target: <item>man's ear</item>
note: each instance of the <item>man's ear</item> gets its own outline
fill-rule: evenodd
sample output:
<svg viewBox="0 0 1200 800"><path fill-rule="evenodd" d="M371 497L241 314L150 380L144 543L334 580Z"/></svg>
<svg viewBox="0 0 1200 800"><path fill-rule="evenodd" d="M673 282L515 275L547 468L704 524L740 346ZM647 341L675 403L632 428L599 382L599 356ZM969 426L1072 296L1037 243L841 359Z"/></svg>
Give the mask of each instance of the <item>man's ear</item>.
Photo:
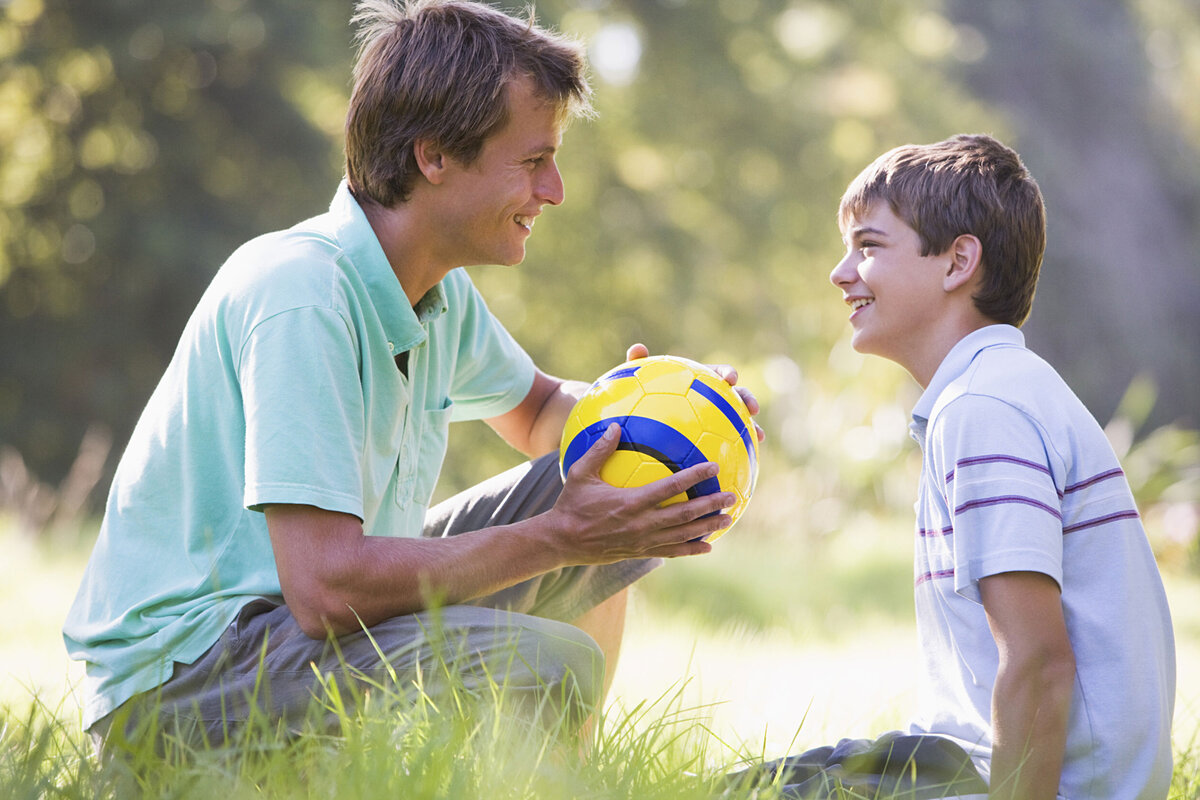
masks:
<svg viewBox="0 0 1200 800"><path fill-rule="evenodd" d="M443 181L449 158L433 140L423 139L417 139L413 145L414 156L418 167L428 182L435 185L439 184Z"/></svg>
<svg viewBox="0 0 1200 800"><path fill-rule="evenodd" d="M965 285L969 284L979 271L982 259L982 246L980 240L972 234L962 234L955 239L948 251L949 263L944 279L944 289L948 292L954 291Z"/></svg>

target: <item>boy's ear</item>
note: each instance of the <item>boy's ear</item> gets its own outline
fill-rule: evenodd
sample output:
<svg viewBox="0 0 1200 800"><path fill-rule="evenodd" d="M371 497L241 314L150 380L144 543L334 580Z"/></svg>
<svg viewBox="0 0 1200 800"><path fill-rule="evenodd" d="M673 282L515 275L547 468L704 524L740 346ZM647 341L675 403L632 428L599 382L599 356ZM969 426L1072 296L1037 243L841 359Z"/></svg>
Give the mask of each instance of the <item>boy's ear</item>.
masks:
<svg viewBox="0 0 1200 800"><path fill-rule="evenodd" d="M413 144L414 156L418 167L428 182L435 185L439 184L443 181L449 158L436 143L428 139L417 139Z"/></svg>
<svg viewBox="0 0 1200 800"><path fill-rule="evenodd" d="M949 262L943 283L945 291L950 292L970 283L980 269L982 258L982 246L980 240L972 234L964 234L957 237L951 245L948 252Z"/></svg>

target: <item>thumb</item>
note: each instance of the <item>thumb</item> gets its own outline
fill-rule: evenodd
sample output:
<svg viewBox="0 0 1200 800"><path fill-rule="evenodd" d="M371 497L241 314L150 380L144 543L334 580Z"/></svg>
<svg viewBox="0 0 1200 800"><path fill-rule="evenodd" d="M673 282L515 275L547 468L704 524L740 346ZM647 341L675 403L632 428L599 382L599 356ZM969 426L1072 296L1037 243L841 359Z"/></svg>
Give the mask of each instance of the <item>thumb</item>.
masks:
<svg viewBox="0 0 1200 800"><path fill-rule="evenodd" d="M616 422L611 422L605 431L571 467L568 475L592 476L597 477L602 466L615 451L620 441L621 426Z"/></svg>
<svg viewBox="0 0 1200 800"><path fill-rule="evenodd" d="M649 351L647 347L641 343L636 343L627 348L626 361L630 361L648 357Z"/></svg>

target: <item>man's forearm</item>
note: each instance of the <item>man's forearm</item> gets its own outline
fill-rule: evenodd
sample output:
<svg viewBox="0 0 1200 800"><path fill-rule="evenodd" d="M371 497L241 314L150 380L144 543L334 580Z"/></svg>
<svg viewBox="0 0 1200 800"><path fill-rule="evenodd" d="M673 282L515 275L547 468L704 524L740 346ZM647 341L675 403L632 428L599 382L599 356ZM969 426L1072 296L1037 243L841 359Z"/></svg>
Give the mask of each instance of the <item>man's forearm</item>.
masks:
<svg viewBox="0 0 1200 800"><path fill-rule="evenodd" d="M566 381L537 371L531 388L520 404L508 413L485 420L508 444L532 459L558 449L565 422L578 397L588 388L588 384L575 381Z"/></svg>
<svg viewBox="0 0 1200 800"><path fill-rule="evenodd" d="M267 525L284 598L305 633L321 638L328 629L339 634L439 603L457 603L485 595L562 566L611 563L631 559L696 555L712 550L704 539L729 524L729 516L719 513L737 501L731 492L719 492L664 506L662 502L715 475L715 464L696 464L637 489L617 489L599 479L600 467L615 450L620 439L615 423L576 463L553 508L529 519L450 537L431 539L364 536L360 521L351 515L300 505L271 505L266 508Z"/></svg>
<svg viewBox="0 0 1200 800"><path fill-rule="evenodd" d="M558 566L555 552L541 544L539 537L554 534L544 529L552 520L529 521L512 529L497 528L462 536L438 539L363 536L360 523L352 517L303 506L272 506L266 510L284 597L304 632L319 639L329 630L339 634L400 614L422 610L432 603L454 603L475 598Z"/></svg>
<svg viewBox="0 0 1200 800"><path fill-rule="evenodd" d="M530 456L535 457L558 450L566 421L577 400L588 389L588 384L576 381L562 381L547 398L532 424L530 436Z"/></svg>

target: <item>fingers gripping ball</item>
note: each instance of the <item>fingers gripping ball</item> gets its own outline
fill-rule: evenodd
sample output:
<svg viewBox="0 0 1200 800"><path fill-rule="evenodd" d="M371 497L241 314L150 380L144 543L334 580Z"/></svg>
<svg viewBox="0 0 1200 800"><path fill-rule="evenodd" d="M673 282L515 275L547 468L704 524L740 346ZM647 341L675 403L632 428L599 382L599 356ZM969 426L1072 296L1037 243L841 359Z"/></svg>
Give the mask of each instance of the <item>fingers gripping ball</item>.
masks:
<svg viewBox="0 0 1200 800"><path fill-rule="evenodd" d="M666 501L664 505L720 491L733 492L738 500L727 512L735 523L747 506L755 486L758 469L758 445L751 417L742 400L727 382L710 369L694 361L674 356L656 356L627 362L602 375L578 401L567 420L560 449L560 466L564 479L570 468L601 436L612 422L620 423L621 437L617 450L601 468L600 478L617 487L638 487L698 463L709 461L719 464L719 474Z"/></svg>

